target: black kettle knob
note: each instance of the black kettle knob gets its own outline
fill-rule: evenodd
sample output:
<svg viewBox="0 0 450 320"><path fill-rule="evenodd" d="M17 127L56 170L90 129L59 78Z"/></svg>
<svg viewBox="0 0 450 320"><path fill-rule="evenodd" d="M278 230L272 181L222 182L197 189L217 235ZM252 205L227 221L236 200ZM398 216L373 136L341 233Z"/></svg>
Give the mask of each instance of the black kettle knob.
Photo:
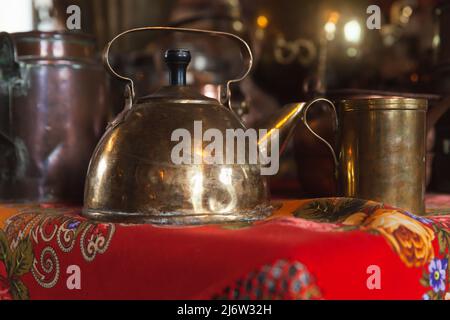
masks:
<svg viewBox="0 0 450 320"><path fill-rule="evenodd" d="M185 49L170 49L165 52L164 59L169 69L169 80L171 85L175 85L182 86L186 85L186 70L189 63L191 59L190 51Z"/></svg>

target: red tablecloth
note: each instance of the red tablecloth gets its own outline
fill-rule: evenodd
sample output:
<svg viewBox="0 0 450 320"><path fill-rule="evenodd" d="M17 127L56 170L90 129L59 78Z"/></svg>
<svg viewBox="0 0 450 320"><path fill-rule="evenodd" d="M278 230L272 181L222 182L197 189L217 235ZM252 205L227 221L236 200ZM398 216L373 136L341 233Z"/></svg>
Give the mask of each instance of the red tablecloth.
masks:
<svg viewBox="0 0 450 320"><path fill-rule="evenodd" d="M433 299L448 299L450 295L448 282L449 266L450 216L416 217L408 213L373 202L340 198L333 199L300 200L282 202L281 207L270 219L252 224L219 225L179 228L161 227L149 225L128 225L92 222L79 216L80 208L68 208L51 205L0 205L0 299L225 299Z"/></svg>

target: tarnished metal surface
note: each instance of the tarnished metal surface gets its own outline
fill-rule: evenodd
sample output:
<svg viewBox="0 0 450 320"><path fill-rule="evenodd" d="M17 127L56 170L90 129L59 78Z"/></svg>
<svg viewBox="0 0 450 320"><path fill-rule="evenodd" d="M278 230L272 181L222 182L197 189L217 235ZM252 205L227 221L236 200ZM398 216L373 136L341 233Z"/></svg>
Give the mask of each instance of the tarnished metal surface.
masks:
<svg viewBox="0 0 450 320"><path fill-rule="evenodd" d="M58 201L80 203L82 199L84 179L90 156L106 125L108 114L108 98L107 75L95 59L96 48L94 40L90 37L79 34L31 32L0 36L2 44L13 39L14 55L14 63L18 63L18 71L16 75L5 77L4 72L1 81L1 108L2 121L0 130L2 135L0 160L1 164L0 201ZM2 71L7 67L2 65Z"/></svg>
<svg viewBox="0 0 450 320"><path fill-rule="evenodd" d="M424 214L424 206L426 157L426 119L427 101L418 99L392 98L353 100L341 102L339 146L340 157L339 164L339 179L342 195L371 200L381 201L417 214Z"/></svg>
<svg viewBox="0 0 450 320"><path fill-rule="evenodd" d="M272 206L269 202L269 193L266 179L260 173L260 166L256 164L174 164L171 157L172 149L177 143L171 141L172 133L177 129L183 128L194 134L194 121L202 121L202 130L215 129L225 135L226 129L246 129L231 109L215 100L199 94L185 86L185 75L177 73L178 79L172 79L176 84L162 89L149 97L138 99L134 98L134 86L132 80L119 75L113 70L108 61L108 51L113 41L122 35L132 32L151 30L164 31L176 31L229 37L238 41L242 45L244 61L246 67L239 79L227 81L225 95L220 98L225 104L230 100L229 84L239 81L247 75L251 67L252 57L249 47L243 40L231 34L190 29L155 27L132 29L115 37L108 45L105 51L105 64L115 76L129 82L128 97L125 109L108 130L97 147L90 164L86 183L83 215L100 220L140 223L144 222L164 224L198 224L256 220L266 217L272 210ZM203 143L199 146L192 145L191 153L203 154ZM183 71L171 69L171 76L176 71Z"/></svg>
<svg viewBox="0 0 450 320"><path fill-rule="evenodd" d="M419 98L385 97L376 96L370 97L338 101L333 111L337 121L336 142L334 148L319 135L320 131L316 132L308 121L305 107L303 122L316 138L327 146L333 156L335 167L335 177L338 186L337 195L378 201L408 210L414 214L424 214L424 204L426 165L426 124L427 100Z"/></svg>
<svg viewBox="0 0 450 320"><path fill-rule="evenodd" d="M426 122L427 100L396 97L371 98L344 100L338 103L336 116L338 120L337 145L335 150L319 136L332 152L335 162L339 193L343 196L379 201L404 209L416 214L424 214L425 175L426 169ZM318 136L309 126L305 116L303 121L314 135Z"/></svg>
<svg viewBox="0 0 450 320"><path fill-rule="evenodd" d="M106 133L94 154L89 170L86 186L84 216L103 220L114 220L130 222L146 222L166 224L189 224L254 220L264 218L270 211L268 188L266 181L260 174L260 165L214 165L202 164L174 165L171 159L171 150L177 142L171 142L171 134L175 129L184 128L194 133L193 125L195 120L202 120L203 131L213 127L223 132L230 128L244 128L226 107L222 106L216 101L200 97L189 99L186 91L181 88L178 101L172 94L170 99L152 99L133 106L124 119ZM192 150L199 153L203 150Z"/></svg>

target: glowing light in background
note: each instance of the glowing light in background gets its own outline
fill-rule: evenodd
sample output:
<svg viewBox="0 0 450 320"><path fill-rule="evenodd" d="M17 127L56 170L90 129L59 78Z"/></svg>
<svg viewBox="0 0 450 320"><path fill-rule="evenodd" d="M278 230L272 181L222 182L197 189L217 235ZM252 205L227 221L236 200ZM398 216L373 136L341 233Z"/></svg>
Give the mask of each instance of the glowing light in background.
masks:
<svg viewBox="0 0 450 320"><path fill-rule="evenodd" d="M414 10L410 7L412 6L405 6L402 10L402 14L405 16L410 17L412 15L413 11Z"/></svg>
<svg viewBox="0 0 450 320"><path fill-rule="evenodd" d="M324 30L328 33L335 33L336 29L336 27L335 23L331 22L327 22L324 27Z"/></svg>
<svg viewBox="0 0 450 320"><path fill-rule="evenodd" d="M239 32L242 31L244 26L243 26L242 22L238 21L234 21L232 25L234 30Z"/></svg>
<svg viewBox="0 0 450 320"><path fill-rule="evenodd" d="M351 47L349 48L348 48L346 52L348 56L352 58L357 56L358 54L358 50L355 48Z"/></svg>
<svg viewBox="0 0 450 320"><path fill-rule="evenodd" d="M259 28L264 29L268 26L269 21L267 17L263 15L259 15L261 16L258 16L256 21Z"/></svg>
<svg viewBox="0 0 450 320"><path fill-rule="evenodd" d="M326 36L327 40L331 40L330 41L334 39L336 30L336 26L335 23L329 21L325 24L324 29L326 33Z"/></svg>
<svg viewBox="0 0 450 320"><path fill-rule="evenodd" d="M196 69L202 71L206 69L207 65L207 58L206 60L205 56L199 55L197 55L194 60L194 65Z"/></svg>
<svg viewBox="0 0 450 320"><path fill-rule="evenodd" d="M328 18L327 22L324 26L325 33L326 39L330 41L334 39L335 37L336 29L337 29L336 25L338 21L340 16L338 12L334 11L332 12L331 12Z"/></svg>
<svg viewBox="0 0 450 320"><path fill-rule="evenodd" d="M406 24L408 23L412 15L413 11L412 7L410 6L406 6L402 8L400 17L399 19L401 23Z"/></svg>
<svg viewBox="0 0 450 320"><path fill-rule="evenodd" d="M336 24L337 24L338 21L340 17L340 14L336 11L334 11L330 13L328 21L333 23Z"/></svg>
<svg viewBox="0 0 450 320"><path fill-rule="evenodd" d="M344 27L344 34L345 38L347 41L352 43L356 43L360 42L362 30L360 25L358 21L354 20L350 20L352 21L347 22Z"/></svg>
<svg viewBox="0 0 450 320"><path fill-rule="evenodd" d="M438 48L440 44L440 36L437 34L433 36L432 43L433 48Z"/></svg>

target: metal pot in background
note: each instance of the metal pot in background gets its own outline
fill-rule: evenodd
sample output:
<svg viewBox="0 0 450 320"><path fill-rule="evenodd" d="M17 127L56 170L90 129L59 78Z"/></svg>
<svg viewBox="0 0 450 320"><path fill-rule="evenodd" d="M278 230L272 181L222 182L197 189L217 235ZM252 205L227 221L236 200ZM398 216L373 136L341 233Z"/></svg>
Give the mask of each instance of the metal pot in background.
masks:
<svg viewBox="0 0 450 320"><path fill-rule="evenodd" d="M84 34L57 32L29 32L13 34L0 33L0 201L26 202L30 201L49 202L57 201L75 203L82 202L85 175L90 157L105 128L109 114L110 98L107 75L101 64L96 61L96 47L94 38Z"/></svg>

